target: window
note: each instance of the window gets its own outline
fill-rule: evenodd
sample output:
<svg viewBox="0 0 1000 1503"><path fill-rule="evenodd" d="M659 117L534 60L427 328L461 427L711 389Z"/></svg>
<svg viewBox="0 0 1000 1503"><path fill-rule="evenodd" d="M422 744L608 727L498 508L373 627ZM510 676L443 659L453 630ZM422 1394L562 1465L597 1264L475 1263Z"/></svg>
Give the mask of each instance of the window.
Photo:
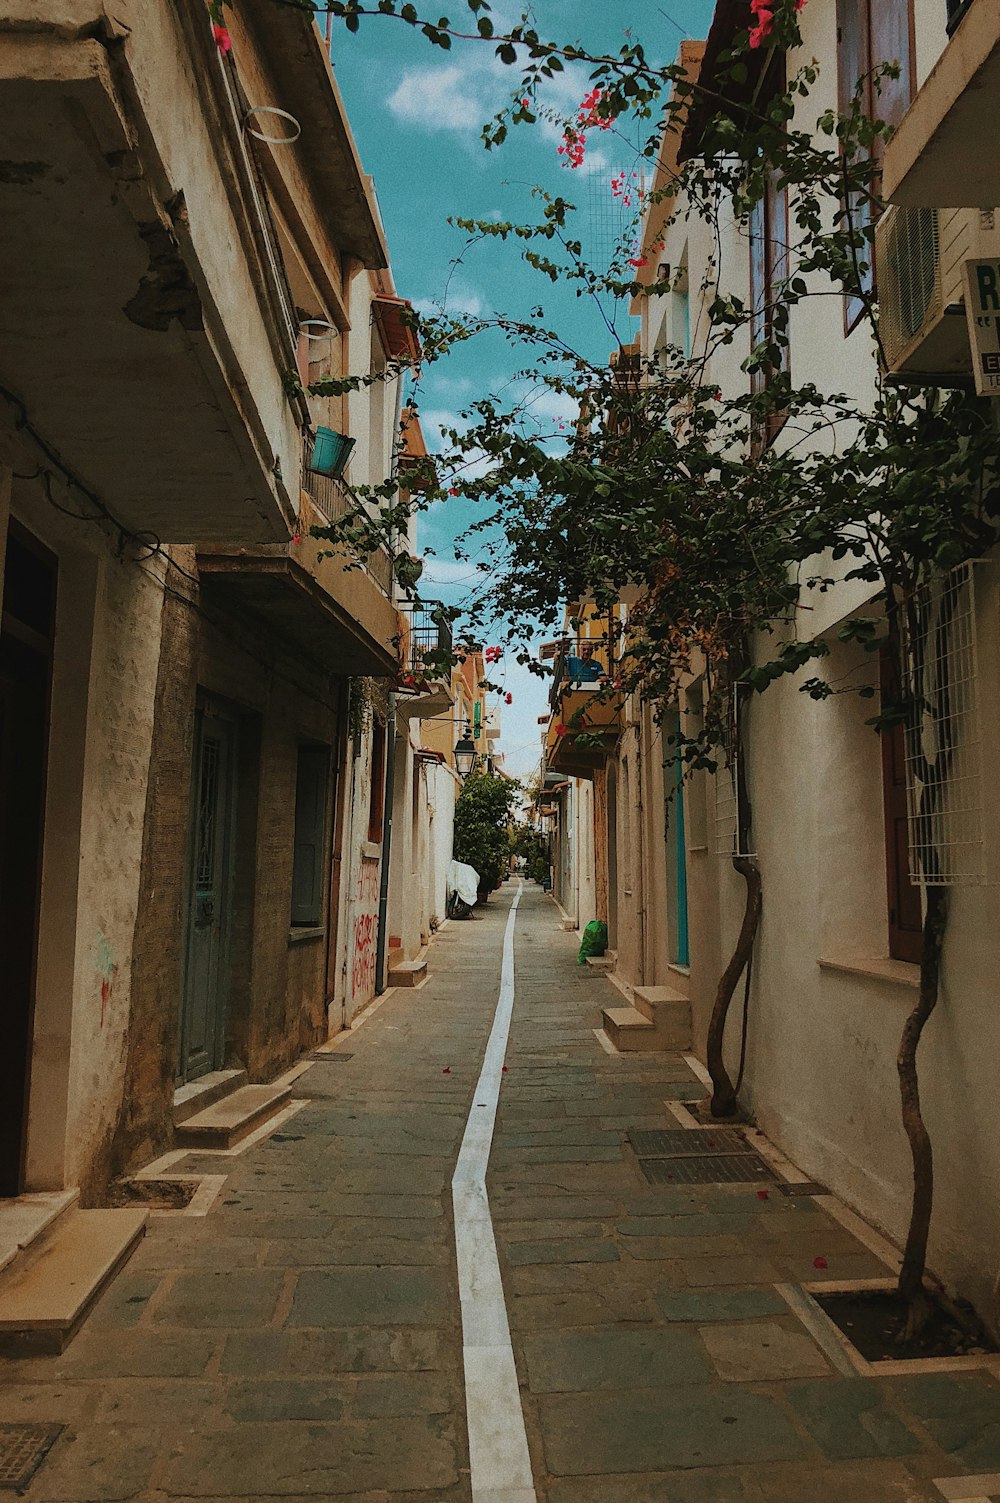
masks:
<svg viewBox="0 0 1000 1503"><path fill-rule="evenodd" d="M381 842L383 834L383 824L386 765L386 728L377 721L373 724L370 798L368 830L368 841L375 843Z"/></svg>
<svg viewBox="0 0 1000 1503"><path fill-rule="evenodd" d="M323 921L324 878L329 772L329 751L328 747L304 746L298 750L296 789L291 914L291 927L319 928Z"/></svg>
<svg viewBox="0 0 1000 1503"><path fill-rule="evenodd" d="M755 204L751 218L750 235L751 349L773 341L776 329L775 305L780 285L788 275L789 239L788 187L779 185L776 175L771 173L763 197ZM754 436L753 448L758 452L773 440L785 421L785 415L778 410L768 414L767 423ZM773 377L768 369L759 369L751 373L751 391L764 391ZM787 376L790 370L790 351L786 342L781 345L780 371Z"/></svg>
<svg viewBox="0 0 1000 1503"><path fill-rule="evenodd" d="M898 125L910 104L915 90L912 0L837 0L838 78L838 108L841 114L849 112L860 80L864 79L862 105L869 118L879 118L894 126ZM845 331L849 332L856 324L864 308L860 297L848 296L845 301ZM886 62L900 63L899 79L883 78L876 92L870 73ZM862 226L872 223L872 206L866 201L852 201L851 210L856 222ZM867 291L873 288L872 253L870 247L864 259L869 264L861 282ZM885 142L878 142L875 149L876 160L881 158Z"/></svg>

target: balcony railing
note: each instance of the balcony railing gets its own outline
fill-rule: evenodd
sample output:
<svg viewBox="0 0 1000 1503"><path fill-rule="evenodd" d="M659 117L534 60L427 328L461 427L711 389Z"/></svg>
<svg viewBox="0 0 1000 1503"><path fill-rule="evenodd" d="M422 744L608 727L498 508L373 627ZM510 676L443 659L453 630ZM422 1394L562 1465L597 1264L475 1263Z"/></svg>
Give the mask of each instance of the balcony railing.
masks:
<svg viewBox="0 0 1000 1503"><path fill-rule="evenodd" d="M311 437L306 436L303 446L301 483L316 509L326 522L333 523L357 508L360 502L344 480L317 473L310 468L313 446ZM393 593L393 567L392 558L387 548L383 546L366 556L365 567L372 578L390 599Z"/></svg>
<svg viewBox="0 0 1000 1503"><path fill-rule="evenodd" d="M452 632L448 622L436 619L435 610L431 609L414 610L410 615L409 649L407 663L407 670L416 675L429 674L432 678L449 677L449 669L437 665L427 666L427 657L433 653L452 653Z"/></svg>
<svg viewBox="0 0 1000 1503"><path fill-rule="evenodd" d="M564 691L568 688L601 690L614 677L617 661L615 640L605 636L597 638L568 638L561 642L554 662L552 683L549 696L550 709L553 713L557 711Z"/></svg>

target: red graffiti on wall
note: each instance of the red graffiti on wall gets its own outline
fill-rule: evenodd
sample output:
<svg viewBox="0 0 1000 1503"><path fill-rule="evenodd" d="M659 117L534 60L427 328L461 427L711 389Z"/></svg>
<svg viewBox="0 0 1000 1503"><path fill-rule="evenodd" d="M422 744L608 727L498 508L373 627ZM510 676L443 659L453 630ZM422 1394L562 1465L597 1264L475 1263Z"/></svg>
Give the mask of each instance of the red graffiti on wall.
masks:
<svg viewBox="0 0 1000 1503"><path fill-rule="evenodd" d="M374 992L375 982L377 921L377 915L373 913L357 915L354 925L354 935L352 981L352 989L355 1001L361 1000L370 992Z"/></svg>

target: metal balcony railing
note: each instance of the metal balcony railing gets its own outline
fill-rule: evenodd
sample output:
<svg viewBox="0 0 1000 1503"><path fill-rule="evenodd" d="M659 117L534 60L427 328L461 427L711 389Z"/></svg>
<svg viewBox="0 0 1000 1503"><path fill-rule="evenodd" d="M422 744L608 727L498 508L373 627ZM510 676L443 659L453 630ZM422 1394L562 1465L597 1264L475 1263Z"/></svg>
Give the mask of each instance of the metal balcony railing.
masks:
<svg viewBox="0 0 1000 1503"><path fill-rule="evenodd" d="M614 675L617 661L617 643L607 636L596 638L567 638L562 641L554 661L553 678L549 696L550 708L554 714L557 710L564 690L568 687L576 689L602 689Z"/></svg>
<svg viewBox="0 0 1000 1503"><path fill-rule="evenodd" d="M326 521L331 523L345 516L358 506L358 499L344 480L317 473L310 468L313 446L312 438L307 435L303 443L301 481L315 508ZM393 593L393 561L388 549L383 546L368 555L365 564L366 571L390 599Z"/></svg>
<svg viewBox="0 0 1000 1503"><path fill-rule="evenodd" d="M448 669L434 665L427 667L426 658L433 652L451 653L453 642L451 628L447 621L437 619L435 609L431 608L411 611L410 616L409 648L407 670L417 675L427 674L435 678L448 676Z"/></svg>

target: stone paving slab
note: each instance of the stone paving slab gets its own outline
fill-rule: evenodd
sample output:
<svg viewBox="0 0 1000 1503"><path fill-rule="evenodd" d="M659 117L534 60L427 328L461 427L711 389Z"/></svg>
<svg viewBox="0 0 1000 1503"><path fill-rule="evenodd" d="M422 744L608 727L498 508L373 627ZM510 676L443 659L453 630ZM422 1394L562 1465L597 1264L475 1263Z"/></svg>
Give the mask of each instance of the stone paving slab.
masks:
<svg viewBox="0 0 1000 1503"><path fill-rule="evenodd" d="M177 1171L228 1175L207 1217L153 1217L144 1243L65 1354L4 1363L0 1376L0 1421L38 1420L67 1426L26 1495L34 1503L471 1503L450 1183L491 1021L510 886L469 925L451 924L431 952L431 981L417 993L395 992L351 1038L349 1063L315 1063L295 1084L309 1104L274 1135L230 1157L189 1153ZM592 1034L613 991L605 979L576 966L574 937L559 931L552 901L528 885L515 929L516 998L489 1179L489 1194L539 1503L942 1503L933 1478L1000 1469L1000 1385L987 1371L862 1379L836 1373L775 1284L884 1275L883 1266L817 1202L754 1186L647 1184L625 1136L629 1128L674 1130L665 1101L700 1098L704 1088L680 1056L609 1056Z"/></svg>

